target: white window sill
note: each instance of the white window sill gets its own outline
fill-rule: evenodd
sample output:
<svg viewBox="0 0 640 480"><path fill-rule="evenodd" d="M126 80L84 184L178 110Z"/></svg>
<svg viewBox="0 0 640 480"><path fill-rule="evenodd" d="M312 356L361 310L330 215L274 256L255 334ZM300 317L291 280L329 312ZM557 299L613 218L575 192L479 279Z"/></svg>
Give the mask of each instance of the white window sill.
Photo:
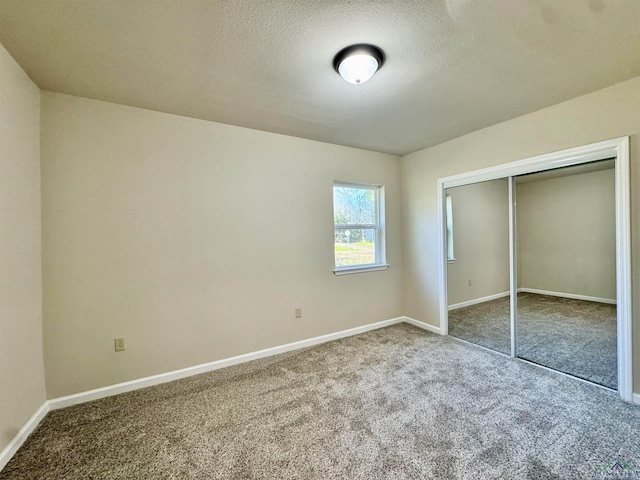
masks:
<svg viewBox="0 0 640 480"><path fill-rule="evenodd" d="M334 272L335 275L343 275L361 273L385 270L389 268L389 264L378 264L376 265L362 266L339 268L341 269L335 269Z"/></svg>

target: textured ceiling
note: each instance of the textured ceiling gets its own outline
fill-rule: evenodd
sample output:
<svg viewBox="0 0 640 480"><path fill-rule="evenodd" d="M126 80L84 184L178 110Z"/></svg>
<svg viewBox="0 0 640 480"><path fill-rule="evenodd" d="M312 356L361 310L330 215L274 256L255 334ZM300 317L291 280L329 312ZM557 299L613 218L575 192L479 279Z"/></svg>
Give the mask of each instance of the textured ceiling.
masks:
<svg viewBox="0 0 640 480"><path fill-rule="evenodd" d="M631 0L241 0L1 0L0 5L0 42L42 89L366 149L399 154L415 151L463 134L640 75L640 0ZM348 85L332 69L333 55L346 45L362 42L376 44L384 50L387 62L371 81L362 85Z"/></svg>

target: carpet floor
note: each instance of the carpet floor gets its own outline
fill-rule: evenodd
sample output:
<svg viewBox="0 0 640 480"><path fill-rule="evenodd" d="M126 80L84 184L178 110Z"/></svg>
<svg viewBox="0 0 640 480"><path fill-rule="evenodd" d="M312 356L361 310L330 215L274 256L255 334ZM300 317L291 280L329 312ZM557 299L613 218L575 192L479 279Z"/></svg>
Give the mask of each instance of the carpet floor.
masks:
<svg viewBox="0 0 640 480"><path fill-rule="evenodd" d="M518 353L519 357L612 389L617 389L617 338L616 305L527 293L518 293ZM449 311L449 335L510 355L510 301L508 296L500 299Z"/></svg>
<svg viewBox="0 0 640 480"><path fill-rule="evenodd" d="M451 338L435 335L405 324L390 327L316 346L49 413L1 473L0 479L510 479L593 479L614 468L640 468L640 407L622 402L615 393Z"/></svg>

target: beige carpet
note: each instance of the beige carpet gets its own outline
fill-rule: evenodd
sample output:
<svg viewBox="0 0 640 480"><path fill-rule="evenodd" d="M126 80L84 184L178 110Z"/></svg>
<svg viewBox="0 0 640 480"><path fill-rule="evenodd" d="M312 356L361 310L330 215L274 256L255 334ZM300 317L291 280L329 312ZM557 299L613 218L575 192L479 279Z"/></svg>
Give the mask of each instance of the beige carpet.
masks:
<svg viewBox="0 0 640 480"><path fill-rule="evenodd" d="M528 293L518 293L518 357L549 367L612 389L617 389L617 333L616 306L611 304ZM449 312L449 335L510 355L510 297L505 297Z"/></svg>
<svg viewBox="0 0 640 480"><path fill-rule="evenodd" d="M640 468L640 407L621 402L613 393L477 347L402 324L323 345L49 413L38 428L0 474L0 479L481 479L572 479L599 478L617 461L624 468Z"/></svg>

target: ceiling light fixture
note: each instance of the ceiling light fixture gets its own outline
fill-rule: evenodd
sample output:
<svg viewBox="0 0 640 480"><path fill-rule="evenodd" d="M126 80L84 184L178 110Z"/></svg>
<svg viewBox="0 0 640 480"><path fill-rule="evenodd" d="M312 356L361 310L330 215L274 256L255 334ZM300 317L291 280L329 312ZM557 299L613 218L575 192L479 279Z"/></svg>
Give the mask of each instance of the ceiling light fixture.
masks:
<svg viewBox="0 0 640 480"><path fill-rule="evenodd" d="M355 44L347 47L338 52L334 58L333 63L334 68L346 82L353 84L362 84L369 80L384 63L384 53L378 47L368 44Z"/></svg>

